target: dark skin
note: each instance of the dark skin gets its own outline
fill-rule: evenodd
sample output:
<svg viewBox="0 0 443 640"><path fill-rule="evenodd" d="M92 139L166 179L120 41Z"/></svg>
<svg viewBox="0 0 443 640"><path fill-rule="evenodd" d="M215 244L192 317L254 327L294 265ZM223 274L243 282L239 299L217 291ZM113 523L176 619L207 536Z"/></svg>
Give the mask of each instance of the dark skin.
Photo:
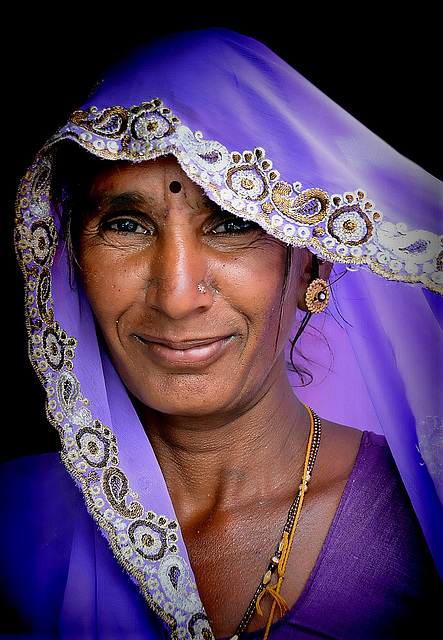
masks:
<svg viewBox="0 0 443 640"><path fill-rule="evenodd" d="M80 240L79 263L84 285L113 363L132 396L159 462L179 521L201 597L217 638L233 635L275 551L288 511L300 484L310 428L309 412L294 394L287 377L284 352L297 306L304 307L304 296L311 277L311 257L309 251L294 249L291 270L284 289L285 246L253 224L245 223L218 209L181 169L172 156L136 165L123 162L97 176L91 190L91 205ZM314 566L357 455L362 432L322 420L323 435L315 467L298 524L281 593L290 607L296 602ZM265 617L255 615L248 630L264 628L270 608L270 596L261 601ZM327 279L331 265L321 264L319 276Z"/></svg>

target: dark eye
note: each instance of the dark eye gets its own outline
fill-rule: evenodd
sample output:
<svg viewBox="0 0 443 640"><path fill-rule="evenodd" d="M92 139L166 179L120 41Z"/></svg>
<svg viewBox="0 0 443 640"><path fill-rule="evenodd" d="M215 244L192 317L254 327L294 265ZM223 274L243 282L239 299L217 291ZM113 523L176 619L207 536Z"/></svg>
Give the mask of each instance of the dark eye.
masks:
<svg viewBox="0 0 443 640"><path fill-rule="evenodd" d="M239 218L234 217L223 221L216 227L212 231L213 234L239 234L246 233L250 231L259 229L259 225L253 222Z"/></svg>
<svg viewBox="0 0 443 640"><path fill-rule="evenodd" d="M142 234L147 234L147 229L143 227L140 223L135 220L128 218L119 218L121 219L116 219L105 222L104 227L107 230L112 230L121 233L131 234L135 233Z"/></svg>

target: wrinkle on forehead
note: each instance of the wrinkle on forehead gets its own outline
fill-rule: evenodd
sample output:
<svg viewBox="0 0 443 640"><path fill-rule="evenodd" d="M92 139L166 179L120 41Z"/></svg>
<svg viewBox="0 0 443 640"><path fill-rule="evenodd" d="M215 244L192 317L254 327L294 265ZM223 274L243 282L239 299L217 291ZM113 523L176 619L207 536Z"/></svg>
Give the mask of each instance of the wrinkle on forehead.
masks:
<svg viewBox="0 0 443 640"><path fill-rule="evenodd" d="M216 212L221 210L220 206L209 197L200 186L195 184L183 171L175 159L168 156L162 162L158 159L135 164L131 163L119 163L96 177L90 193L89 214L107 214L123 210L142 209L155 212L162 217L167 218L170 203L186 202L186 206L195 211ZM180 190L176 192L172 191L169 186L179 177ZM149 175L153 176L151 181Z"/></svg>
<svg viewBox="0 0 443 640"><path fill-rule="evenodd" d="M136 209L147 205L154 206L155 201L152 197L137 191L130 191L119 193L100 193L100 189L97 195L92 195L90 199L90 211L94 213L112 213L124 210Z"/></svg>

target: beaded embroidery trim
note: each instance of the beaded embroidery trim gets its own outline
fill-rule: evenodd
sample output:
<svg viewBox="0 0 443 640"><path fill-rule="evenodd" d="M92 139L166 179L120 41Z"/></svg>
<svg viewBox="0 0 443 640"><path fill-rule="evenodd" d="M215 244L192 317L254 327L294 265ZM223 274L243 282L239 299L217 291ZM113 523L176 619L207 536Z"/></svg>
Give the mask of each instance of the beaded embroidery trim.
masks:
<svg viewBox="0 0 443 640"><path fill-rule="evenodd" d="M62 460L71 475L80 483L88 510L107 535L116 558L138 584L146 601L170 629L171 637L207 640L213 636L186 562L180 555L181 534L178 523L143 506L119 464L117 436L94 413L94 408L83 394L75 368L76 337L69 335L57 319L53 301L51 269L58 245L58 232L50 207L51 158L49 148L60 140L72 139L94 154L108 159L142 161L171 153L177 158L185 172L225 209L258 223L275 237L297 246L306 246L326 259L352 266L365 265L385 278L420 283L442 294L443 275L441 238L425 231L413 231L385 222L362 191L331 197L319 188L301 190L301 185L283 182L262 148L241 152L230 152L217 141L205 141L201 132L192 133L158 98L128 110L122 107L75 112L69 123L56 134L37 157L20 184L16 208L15 246L18 260L25 278L25 302L30 360L46 390L48 419L61 435Z"/></svg>
<svg viewBox="0 0 443 640"><path fill-rule="evenodd" d="M30 360L46 390L47 398L46 406L48 419L59 432L62 446L61 459L68 471L80 484L88 511L106 534L115 557L138 585L143 596L151 608L168 627L173 639L212 640L213 636L187 562L180 554L181 534L178 522L141 505L139 496L130 486L129 479L120 465L117 437L98 417L94 417L94 407L82 393L81 384L75 372L75 354L78 343L76 338L68 334L56 319L52 289L51 267L56 253L58 234L49 205L51 158L46 155L38 157L21 182L16 209L15 245L18 260L25 278L25 302Z"/></svg>
<svg viewBox="0 0 443 640"><path fill-rule="evenodd" d="M443 237L424 230L409 230L404 223L393 224L385 219L362 189L331 195L319 188L302 189L302 184L284 181L263 148L258 146L252 150L230 151L218 141L204 140L202 132L193 132L180 121L159 98L128 109L118 106L98 110L94 107L74 112L69 122L47 144L52 144L64 138L72 139L93 153L107 159L141 161L167 154L175 155L187 175L198 184L224 209L246 219L256 222L272 235L289 244L308 248L326 260L350 266L365 266L386 279L421 284L443 295Z"/></svg>

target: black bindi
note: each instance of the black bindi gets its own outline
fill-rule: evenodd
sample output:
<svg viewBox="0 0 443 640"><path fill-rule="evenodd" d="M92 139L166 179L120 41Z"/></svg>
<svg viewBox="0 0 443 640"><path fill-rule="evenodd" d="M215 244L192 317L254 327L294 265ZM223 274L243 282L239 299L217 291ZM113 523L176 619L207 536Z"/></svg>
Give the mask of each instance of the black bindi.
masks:
<svg viewBox="0 0 443 640"><path fill-rule="evenodd" d="M169 186L170 191L173 193L178 193L180 192L182 187L180 182L178 181L172 181Z"/></svg>

